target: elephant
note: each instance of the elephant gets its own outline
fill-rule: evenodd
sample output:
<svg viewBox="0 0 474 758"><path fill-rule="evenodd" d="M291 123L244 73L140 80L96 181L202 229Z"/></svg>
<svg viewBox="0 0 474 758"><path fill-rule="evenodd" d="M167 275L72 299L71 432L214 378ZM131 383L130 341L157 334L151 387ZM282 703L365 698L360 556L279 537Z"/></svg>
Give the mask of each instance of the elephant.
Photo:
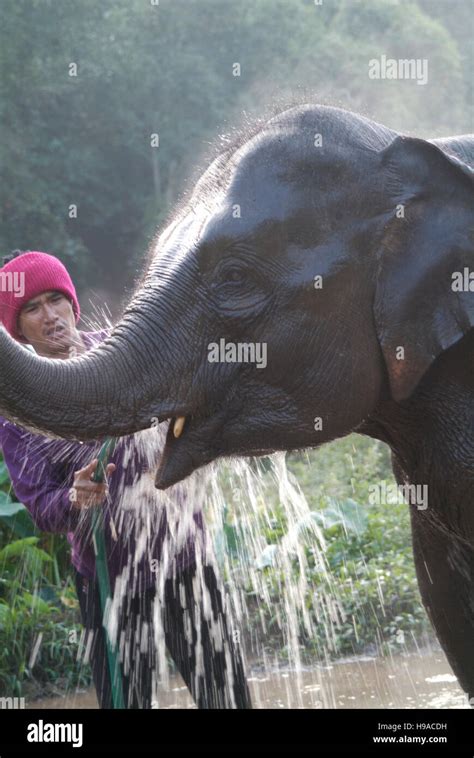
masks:
<svg viewBox="0 0 474 758"><path fill-rule="evenodd" d="M30 354L0 329L0 413L34 431L81 441L130 434L171 419L155 485L165 489L220 457L269 455L275 451L314 448L355 431L383 441L391 448L395 477L400 484L427 486L428 507L410 504L414 554L421 596L439 640L463 689L474 698L474 352L473 135L430 140L407 136L345 109L301 103L237 131L233 138L218 144L208 166L153 241L141 281L109 338L81 357L58 362Z"/></svg>

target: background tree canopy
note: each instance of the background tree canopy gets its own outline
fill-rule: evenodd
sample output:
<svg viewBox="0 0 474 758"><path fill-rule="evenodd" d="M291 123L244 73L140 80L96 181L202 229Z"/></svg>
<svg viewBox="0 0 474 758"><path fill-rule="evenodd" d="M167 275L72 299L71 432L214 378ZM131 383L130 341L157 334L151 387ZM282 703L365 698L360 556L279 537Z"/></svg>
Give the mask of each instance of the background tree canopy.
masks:
<svg viewBox="0 0 474 758"><path fill-rule="evenodd" d="M151 238L170 210L216 135L238 126L244 112L250 115L300 99L342 106L362 113L401 131L428 137L460 133L472 130L472 94L468 73L472 64L472 3L464 0L326 0L319 6L312 0L117 0L4 0L0 61L1 65L2 138L1 241L3 255L14 248L47 250L57 255L69 266L87 313L89 297L101 292L115 316L131 294ZM380 81L368 79L368 61L380 57L428 59L429 83L421 86L414 81ZM151 147L151 134L159 134L159 147ZM71 205L77 206L77 218L69 218ZM234 63L240 63L240 76L235 76Z"/></svg>

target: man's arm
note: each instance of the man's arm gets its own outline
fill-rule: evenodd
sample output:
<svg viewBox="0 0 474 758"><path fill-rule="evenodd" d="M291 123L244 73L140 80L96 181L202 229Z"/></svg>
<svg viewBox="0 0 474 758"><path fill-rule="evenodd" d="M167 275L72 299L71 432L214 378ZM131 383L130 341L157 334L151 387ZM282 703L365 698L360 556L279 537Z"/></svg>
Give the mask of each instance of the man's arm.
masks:
<svg viewBox="0 0 474 758"><path fill-rule="evenodd" d="M45 451L46 443L41 446L41 438L28 432L10 423L6 422L0 429L0 444L17 499L27 507L39 530L51 532L66 532L74 531L78 525L81 509L86 509L92 506L100 506L106 497L108 489L106 481L97 483L90 480L99 463L96 457L84 467L74 471L74 480L65 479L61 465L50 463ZM116 469L115 464L109 463L106 469L107 477ZM70 447L73 443L63 442Z"/></svg>
<svg viewBox="0 0 474 758"><path fill-rule="evenodd" d="M58 475L58 468L44 456L40 457L38 445L29 445L28 442L35 436L8 422L0 429L0 443L16 497L28 510L38 528L43 531L59 533L74 531L78 526L81 512L70 499L70 484Z"/></svg>

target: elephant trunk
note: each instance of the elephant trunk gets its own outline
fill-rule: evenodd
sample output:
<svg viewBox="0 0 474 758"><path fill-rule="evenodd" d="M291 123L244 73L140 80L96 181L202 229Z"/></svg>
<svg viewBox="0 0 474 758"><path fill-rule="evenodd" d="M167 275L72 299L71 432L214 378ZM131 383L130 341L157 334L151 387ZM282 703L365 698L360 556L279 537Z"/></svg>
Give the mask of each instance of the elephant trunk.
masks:
<svg viewBox="0 0 474 758"><path fill-rule="evenodd" d="M176 388L183 377L183 366L178 368L165 343L173 320L169 314L162 313L149 288L144 288L135 297L111 335L98 346L80 357L66 360L55 360L34 355L9 337L4 328L0 329L0 414L34 432L81 440L99 439L107 435L122 436L150 427L155 416L161 420L181 414L175 395Z"/></svg>

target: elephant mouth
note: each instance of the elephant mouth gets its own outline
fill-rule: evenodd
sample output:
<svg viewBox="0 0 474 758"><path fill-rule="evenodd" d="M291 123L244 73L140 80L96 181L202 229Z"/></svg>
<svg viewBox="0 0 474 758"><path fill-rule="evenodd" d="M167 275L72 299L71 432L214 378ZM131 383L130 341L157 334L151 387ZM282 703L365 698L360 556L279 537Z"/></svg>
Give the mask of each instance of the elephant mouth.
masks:
<svg viewBox="0 0 474 758"><path fill-rule="evenodd" d="M258 414L250 414L244 391L235 385L230 385L221 393L220 400L214 403L204 402L207 411L175 406L172 410L161 412L158 418L160 422L169 421L165 443L155 477L155 488L163 490L181 481L198 469L221 457L230 455L237 456L245 455L255 456L266 455L274 450L267 447L258 431Z"/></svg>
<svg viewBox="0 0 474 758"><path fill-rule="evenodd" d="M207 416L200 414L188 414L171 417L161 459L155 477L155 487L161 490L169 487L185 478L198 468L212 461L217 457L220 444L220 439L225 423L225 411L221 410ZM160 421L166 420L160 417Z"/></svg>
<svg viewBox="0 0 474 758"><path fill-rule="evenodd" d="M209 416L187 415L184 424L175 424L180 417L172 417L168 429L165 444L155 478L155 488L163 490L181 481L198 469L223 456L260 456L269 455L277 449L284 449L279 445L269 447L261 441L251 445L249 436L246 431L246 420L240 413L230 414L228 408L223 408ZM176 437L175 429L182 430Z"/></svg>

